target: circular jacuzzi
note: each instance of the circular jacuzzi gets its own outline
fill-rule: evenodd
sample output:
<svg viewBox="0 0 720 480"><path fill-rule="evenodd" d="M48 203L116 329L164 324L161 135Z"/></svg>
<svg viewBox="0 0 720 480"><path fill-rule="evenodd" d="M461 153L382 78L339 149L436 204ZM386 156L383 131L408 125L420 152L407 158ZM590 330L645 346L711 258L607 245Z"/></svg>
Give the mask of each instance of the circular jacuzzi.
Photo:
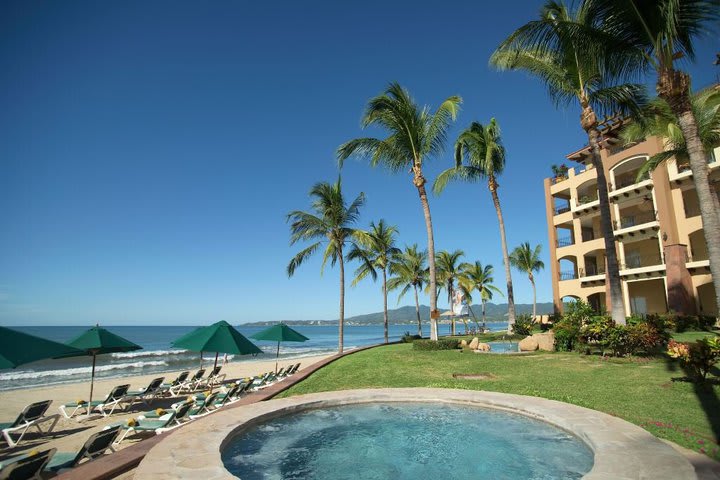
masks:
<svg viewBox="0 0 720 480"><path fill-rule="evenodd" d="M435 480L474 478L580 478L597 480L636 479L695 479L694 469L683 455L642 429L620 419L589 409L540 398L491 392L424 388L337 391L298 396L246 405L234 404L171 432L149 451L134 473L134 480L202 479L207 480L255 479L390 478L431 478Z"/></svg>

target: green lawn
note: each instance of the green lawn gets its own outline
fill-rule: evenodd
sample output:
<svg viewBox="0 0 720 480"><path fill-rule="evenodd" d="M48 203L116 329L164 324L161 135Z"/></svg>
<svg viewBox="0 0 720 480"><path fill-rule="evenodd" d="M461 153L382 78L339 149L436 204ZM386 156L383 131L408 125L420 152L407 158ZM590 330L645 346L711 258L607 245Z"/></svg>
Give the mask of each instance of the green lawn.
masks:
<svg viewBox="0 0 720 480"><path fill-rule="evenodd" d="M707 337L718 336L720 333L716 330L712 331L691 331L680 333L676 333L673 335L673 339L679 342L691 342Z"/></svg>
<svg viewBox="0 0 720 480"><path fill-rule="evenodd" d="M701 387L678 379L684 375L671 361L660 359L611 359L574 353L536 353L524 355L492 355L444 351L430 352L413 350L411 344L399 344L372 349L345 357L325 367L281 395L287 396L324 391L360 388L407 387L432 387L485 390L535 396L562 401L602 411L639 425L657 436L720 459L716 431L720 432L720 386ZM487 373L496 377L490 380L459 380L452 377L453 373Z"/></svg>

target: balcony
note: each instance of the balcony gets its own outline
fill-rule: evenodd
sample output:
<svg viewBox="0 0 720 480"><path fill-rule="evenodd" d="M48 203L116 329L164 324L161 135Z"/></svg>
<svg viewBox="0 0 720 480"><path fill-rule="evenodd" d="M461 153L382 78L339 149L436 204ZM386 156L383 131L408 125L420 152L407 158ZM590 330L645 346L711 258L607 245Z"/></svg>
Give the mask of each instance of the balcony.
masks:
<svg viewBox="0 0 720 480"><path fill-rule="evenodd" d="M692 172L689 164L687 160L671 162L668 166L670 181L680 184L684 180L692 177ZM707 159L708 166L711 171L720 167L720 147L717 147L708 153Z"/></svg>
<svg viewBox="0 0 720 480"><path fill-rule="evenodd" d="M605 281L605 265L603 264L599 266L591 264L586 264L585 268L579 268L579 276L582 284L603 284Z"/></svg>
<svg viewBox="0 0 720 480"><path fill-rule="evenodd" d="M611 187L609 193L609 200L617 202L637 198L648 194L653 188L653 181L648 176L636 182L634 177L629 177L627 178L623 178L620 184L616 184L614 188Z"/></svg>
<svg viewBox="0 0 720 480"><path fill-rule="evenodd" d="M574 243L573 238L571 237L564 237L562 238L558 238L557 241L557 247L559 248L573 245Z"/></svg>
<svg viewBox="0 0 720 480"><path fill-rule="evenodd" d="M659 229L659 223L657 219L657 212L646 212L627 214L620 219L613 222L614 228L614 233L617 240L631 239L636 240L655 237Z"/></svg>
<svg viewBox="0 0 720 480"><path fill-rule="evenodd" d="M570 280L574 280L578 278L577 272L573 271L561 271L560 274L560 279L561 281Z"/></svg>
<svg viewBox="0 0 720 480"><path fill-rule="evenodd" d="M629 277L632 279L649 278L662 276L665 270L664 260L660 252L656 253L641 255L630 255L626 256L625 261L620 263L620 276Z"/></svg>
<svg viewBox="0 0 720 480"><path fill-rule="evenodd" d="M599 201L598 197L597 192L593 195L584 195L580 197L576 200L572 198L570 203L573 214L578 215L599 211Z"/></svg>

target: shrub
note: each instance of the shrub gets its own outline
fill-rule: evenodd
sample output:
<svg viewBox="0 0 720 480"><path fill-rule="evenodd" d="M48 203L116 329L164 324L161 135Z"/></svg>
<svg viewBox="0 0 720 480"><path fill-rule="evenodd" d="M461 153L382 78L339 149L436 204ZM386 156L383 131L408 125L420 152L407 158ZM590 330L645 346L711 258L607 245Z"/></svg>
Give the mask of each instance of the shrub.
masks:
<svg viewBox="0 0 720 480"><path fill-rule="evenodd" d="M657 323L653 323L649 321L645 321L637 324L629 325L626 327L630 349L628 353L637 354L642 352L646 354L654 354L664 349L671 337L668 330L658 328Z"/></svg>
<svg viewBox="0 0 720 480"><path fill-rule="evenodd" d="M720 358L720 340L717 338L705 338L692 343L684 343L672 341L668 344L668 355L679 360L688 376L695 382L704 382L711 368L717 363Z"/></svg>
<svg viewBox="0 0 720 480"><path fill-rule="evenodd" d="M671 323L675 330L675 331L680 333L689 330L707 330L713 327L716 321L714 317L702 315L701 316L691 315L680 315L672 313L665 316L668 323Z"/></svg>
<svg viewBox="0 0 720 480"><path fill-rule="evenodd" d="M413 349L426 351L449 350L453 350L459 348L460 341L456 339L447 339L443 338L436 341L428 340L421 339L413 341Z"/></svg>
<svg viewBox="0 0 720 480"><path fill-rule="evenodd" d="M412 343L416 340L421 339L423 338L419 335L415 334L414 335L409 333L411 332L406 331L401 338L401 342L404 343Z"/></svg>
<svg viewBox="0 0 720 480"><path fill-rule="evenodd" d="M621 325L614 325L605 332L604 344L611 352L613 356L624 356L630 354L635 353L635 345L633 342L634 338L631 333L632 327L628 327Z"/></svg>
<svg viewBox="0 0 720 480"><path fill-rule="evenodd" d="M517 315L515 322L512 326L512 330L514 334L527 336L532 334L534 323L532 316L528 314L523 314L518 316Z"/></svg>
<svg viewBox="0 0 720 480"><path fill-rule="evenodd" d="M553 331L555 335L555 347L557 351L572 351L575 347L581 326L568 319L563 319L555 324L553 327Z"/></svg>
<svg viewBox="0 0 720 480"><path fill-rule="evenodd" d="M580 342L588 346L596 346L600 348L601 353L604 353L605 346L610 332L615 326L615 322L610 317L604 316L593 316L585 324L580 327L578 339Z"/></svg>

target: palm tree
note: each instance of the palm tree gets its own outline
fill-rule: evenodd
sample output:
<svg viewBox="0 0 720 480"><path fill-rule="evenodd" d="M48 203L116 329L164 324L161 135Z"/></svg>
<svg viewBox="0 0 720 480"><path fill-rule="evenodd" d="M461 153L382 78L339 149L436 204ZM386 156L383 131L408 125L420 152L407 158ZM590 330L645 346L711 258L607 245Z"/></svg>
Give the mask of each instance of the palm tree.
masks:
<svg viewBox="0 0 720 480"><path fill-rule="evenodd" d="M379 126L388 131L389 136L383 140L375 138L358 138L345 143L339 147L337 153L340 166L352 155L369 158L372 167L382 163L393 172L410 171L413 178L413 184L417 188L425 219L428 242L428 251L431 321L431 340L437 340L437 316L436 272L434 240L430 209L425 186L426 180L423 173L423 164L425 160L437 155L443 151L446 140L446 133L451 121L455 121L462 99L457 96L448 97L433 114L427 106L419 107L410 96L409 92L396 83L391 83L384 93L370 100L362 120L363 128L373 125Z"/></svg>
<svg viewBox="0 0 720 480"><path fill-rule="evenodd" d="M454 295L455 291L454 286L456 281L460 274L460 267L459 260L465 253L461 250L456 250L452 252L443 251L438 252L437 261L437 267L438 285L439 289L446 288L450 310L454 312ZM454 317L451 317L452 321L451 335L456 335Z"/></svg>
<svg viewBox="0 0 720 480"><path fill-rule="evenodd" d="M599 29L595 10L591 9L586 1L573 12L563 3L550 0L544 6L539 20L532 21L519 28L503 41L490 58L490 64L501 70L523 70L541 79L547 87L553 101L558 105L577 101L581 109L580 124L587 134L591 157L597 176L601 229L604 239L612 318L617 324L625 324L625 313L608 194L606 174L600 155L600 138L598 114L623 114L634 110L643 99L643 86L617 83L623 78L624 71L619 67L632 53L630 48L607 49L606 44L611 37L609 33Z"/></svg>
<svg viewBox="0 0 720 480"><path fill-rule="evenodd" d="M505 230L504 220L501 208L498 191L499 185L497 178L503 171L505 164L505 150L501 140L499 126L493 117L487 127L475 121L460 134L455 144L455 167L443 171L436 180L433 187L435 193L440 194L450 180L461 180L471 182L487 180L487 185L492 197L498 219L505 272L508 303L508 328L510 333L511 325L515 323L515 309L513 288Z"/></svg>
<svg viewBox="0 0 720 480"><path fill-rule="evenodd" d="M486 302L493 299L493 292L502 295L501 291L493 285L493 266L488 264L484 266L478 260L472 264L468 263L461 264L462 276L460 280L461 284L468 294L477 289L481 299L483 327L484 329L486 322Z"/></svg>
<svg viewBox="0 0 720 480"><path fill-rule="evenodd" d="M536 289L533 272L538 272L544 268L544 264L540 259L541 245L537 245L535 248L531 248L529 242L525 242L514 249L510 256L510 263L518 270L527 273L533 289L533 318L536 318Z"/></svg>
<svg viewBox="0 0 720 480"><path fill-rule="evenodd" d="M422 336L422 326L419 307L419 302L418 291L422 289L423 285L427 283L428 271L426 266L427 254L425 251L418 251L417 243L410 246L406 246L404 251L398 255L390 265L390 271L393 276L388 281L387 286L388 290L394 290L403 287L398 296L398 304L406 292L413 288L414 292L416 312L418 327L418 335Z"/></svg>
<svg viewBox="0 0 720 480"><path fill-rule="evenodd" d="M400 254L400 250L395 245L395 237L398 232L397 227L386 225L385 221L381 219L377 224L371 222L369 231L358 230L355 234L356 243L352 247L347 257L348 260L360 260L360 265L355 272L355 278L351 284L354 286L369 275L375 280L377 276L377 270L382 271L382 280L384 323L384 335L385 343L389 343L388 330L387 284L387 273L393 259Z"/></svg>
<svg viewBox="0 0 720 480"><path fill-rule="evenodd" d="M720 305L720 221L713 191L708 179L709 173L699 122L694 113L691 97L691 80L689 74L677 68L675 61L685 57L692 60L694 56L693 40L700 35L708 32L706 26L720 19L720 3L716 0L587 0L591 7L597 10L602 21L613 34L617 41L611 48L624 49L628 46L634 47L635 55L622 64L623 68L636 73L652 69L656 71L656 92L667 104L677 121L684 143L698 198L711 271L718 305Z"/></svg>
<svg viewBox="0 0 720 480"><path fill-rule="evenodd" d="M287 267L287 276L292 277L296 269L315 253L322 245L326 243L321 268L321 275L329 259L332 267L338 262L340 273L339 339L338 349L339 353L343 352L344 305L345 289L343 250L346 242L351 240L355 232L352 226L358 219L360 207L364 204L365 196L362 191L348 207L342 193L340 178L336 183L321 182L314 185L310 192L310 196L314 199L311 204L313 212L296 211L290 212L287 216L291 231L290 242L291 246L300 241L315 241L311 245L305 248L292 258Z"/></svg>
<svg viewBox="0 0 720 480"><path fill-rule="evenodd" d="M653 136L663 138L665 145L665 150L648 158L641 168L638 173L638 181L662 163L671 158L675 159L676 163L685 165L689 164L689 157L686 145L676 117L665 100L658 97L649 103L647 107L629 124L621 131L620 136L627 143L639 142L647 137ZM693 113L697 121L701 141L706 152L712 151L720 142L720 90L714 89L706 89L696 94L691 97ZM720 215L720 209L714 187L710 189L714 205L714 211Z"/></svg>

